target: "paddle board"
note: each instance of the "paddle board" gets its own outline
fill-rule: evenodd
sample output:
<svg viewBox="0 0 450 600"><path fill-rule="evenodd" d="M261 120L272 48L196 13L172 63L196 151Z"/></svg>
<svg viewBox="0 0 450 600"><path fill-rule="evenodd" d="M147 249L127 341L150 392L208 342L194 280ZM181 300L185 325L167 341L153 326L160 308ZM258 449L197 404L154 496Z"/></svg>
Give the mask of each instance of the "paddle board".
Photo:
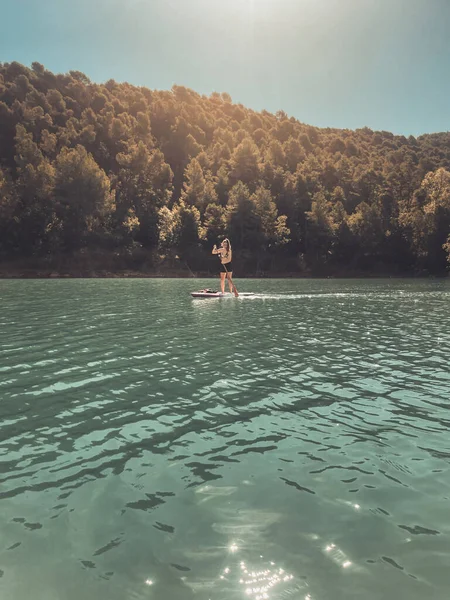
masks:
<svg viewBox="0 0 450 600"><path fill-rule="evenodd" d="M223 293L209 289L204 289L206 290L202 290L195 292L191 292L191 296L194 298L231 298L235 295L229 292ZM239 297L255 297L255 293L250 292L239 293Z"/></svg>
<svg viewBox="0 0 450 600"><path fill-rule="evenodd" d="M202 290L195 292L191 292L191 296L195 298L223 298L231 295L232 294L223 293L211 290Z"/></svg>

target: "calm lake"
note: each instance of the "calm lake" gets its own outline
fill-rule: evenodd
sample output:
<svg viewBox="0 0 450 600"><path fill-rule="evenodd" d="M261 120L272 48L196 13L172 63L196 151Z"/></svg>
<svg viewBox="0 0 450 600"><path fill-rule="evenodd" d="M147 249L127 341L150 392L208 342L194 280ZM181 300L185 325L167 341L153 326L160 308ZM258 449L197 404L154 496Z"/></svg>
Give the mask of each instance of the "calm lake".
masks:
<svg viewBox="0 0 450 600"><path fill-rule="evenodd" d="M0 280L0 597L9 600L349 600L448 599L450 586L450 281L395 280L236 280L239 291L256 292L257 296L195 301L188 293L215 282L211 280Z"/></svg>

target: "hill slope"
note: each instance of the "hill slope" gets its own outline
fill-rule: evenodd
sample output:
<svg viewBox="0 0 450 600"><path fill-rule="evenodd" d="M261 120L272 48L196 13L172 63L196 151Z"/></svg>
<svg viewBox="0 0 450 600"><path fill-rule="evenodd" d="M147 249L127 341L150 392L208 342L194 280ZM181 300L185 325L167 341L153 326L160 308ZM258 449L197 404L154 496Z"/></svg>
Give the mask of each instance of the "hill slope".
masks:
<svg viewBox="0 0 450 600"><path fill-rule="evenodd" d="M235 251L237 274L374 274L445 273L447 255L444 246L450 231L450 132L406 138L383 131L320 129L302 123L282 113L256 112L234 103L227 94L200 95L187 88L176 86L170 91L156 91L112 81L101 84L92 83L82 72L55 75L36 62L31 68L15 63L0 63L0 257L5 265L11 259L49 271L63 264L66 269L82 260L87 269L118 271L126 269L152 272L157 268L168 269L177 264L198 272L216 271L216 258L210 255L211 245L224 235L230 237Z"/></svg>

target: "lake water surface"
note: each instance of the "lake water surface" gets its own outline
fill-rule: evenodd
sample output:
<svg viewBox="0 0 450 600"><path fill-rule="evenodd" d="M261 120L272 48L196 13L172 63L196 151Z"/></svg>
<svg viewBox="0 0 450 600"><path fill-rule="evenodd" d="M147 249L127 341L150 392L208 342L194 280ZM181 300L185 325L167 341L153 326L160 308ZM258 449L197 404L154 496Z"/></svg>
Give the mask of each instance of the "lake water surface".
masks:
<svg viewBox="0 0 450 600"><path fill-rule="evenodd" d="M0 281L0 598L10 600L348 600L447 599L450 595L450 281L351 280L236 280L240 290L259 293L254 297L194 301L188 293L213 282L204 280L52 280Z"/></svg>

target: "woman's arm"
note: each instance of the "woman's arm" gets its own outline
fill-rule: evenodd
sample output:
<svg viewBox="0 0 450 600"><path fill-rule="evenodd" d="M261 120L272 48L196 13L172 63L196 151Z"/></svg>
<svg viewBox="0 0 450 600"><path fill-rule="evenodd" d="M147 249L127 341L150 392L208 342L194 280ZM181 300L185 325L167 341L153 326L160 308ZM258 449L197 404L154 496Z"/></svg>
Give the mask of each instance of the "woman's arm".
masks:
<svg viewBox="0 0 450 600"><path fill-rule="evenodd" d="M222 249L221 248L217 249L217 247L215 244L212 250L212 254L220 254L222 253Z"/></svg>

